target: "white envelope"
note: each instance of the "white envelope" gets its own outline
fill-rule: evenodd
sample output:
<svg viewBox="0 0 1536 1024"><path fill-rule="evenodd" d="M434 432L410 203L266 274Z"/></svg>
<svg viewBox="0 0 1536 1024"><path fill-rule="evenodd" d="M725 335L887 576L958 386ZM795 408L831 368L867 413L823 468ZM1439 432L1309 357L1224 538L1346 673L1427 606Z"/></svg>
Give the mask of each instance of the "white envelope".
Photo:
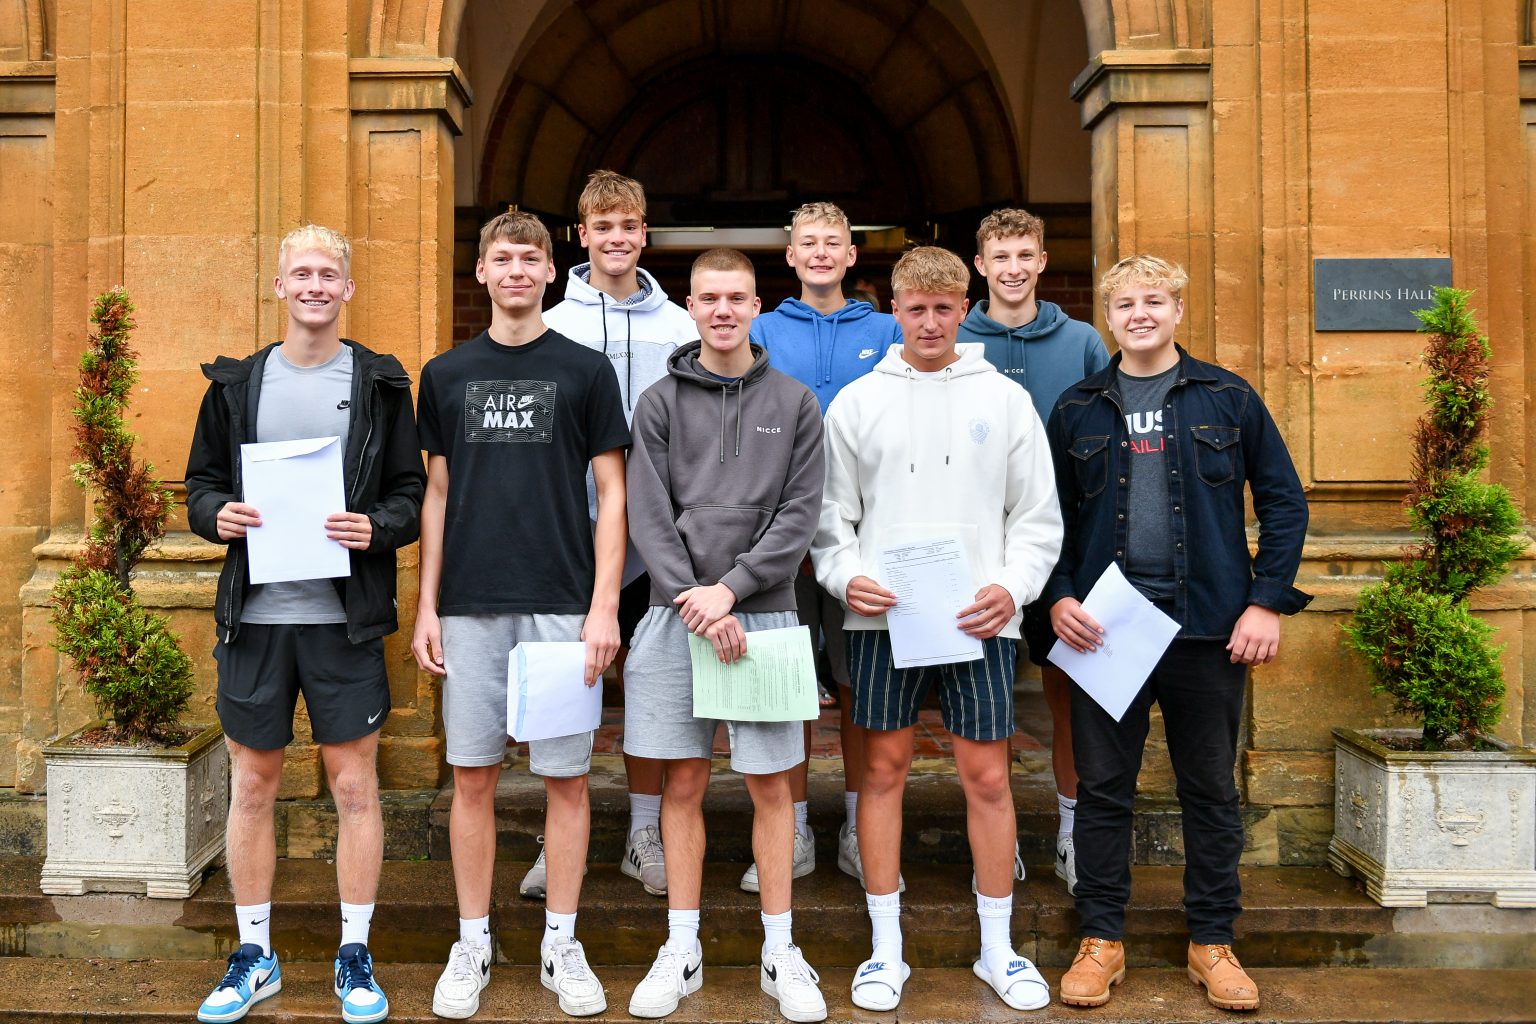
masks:
<svg viewBox="0 0 1536 1024"><path fill-rule="evenodd" d="M241 445L243 500L259 512L263 525L247 530L250 582L254 584L350 576L350 556L346 547L326 536L325 522L328 515L346 511L340 437L327 437Z"/></svg>
<svg viewBox="0 0 1536 1024"><path fill-rule="evenodd" d="M1105 630L1100 646L1088 653L1079 653L1058 638L1048 655L1048 660L1059 666L1118 723L1181 627L1134 588L1112 561L1083 601L1081 606Z"/></svg>
<svg viewBox="0 0 1536 1024"><path fill-rule="evenodd" d="M576 735L594 730L601 721L603 688L601 681L590 687L585 684L585 642L523 642L511 649L508 660L508 733L516 740L525 741Z"/></svg>

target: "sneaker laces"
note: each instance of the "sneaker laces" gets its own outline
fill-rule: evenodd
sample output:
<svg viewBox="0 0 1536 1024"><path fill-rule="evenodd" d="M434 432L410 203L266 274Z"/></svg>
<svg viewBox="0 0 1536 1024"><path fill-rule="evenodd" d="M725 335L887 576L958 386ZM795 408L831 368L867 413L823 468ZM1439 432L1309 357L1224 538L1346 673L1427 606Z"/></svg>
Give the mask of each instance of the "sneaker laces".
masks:
<svg viewBox="0 0 1536 1024"><path fill-rule="evenodd" d="M672 985L681 996L687 994L683 973L686 963L686 959L682 951L675 949L671 945L664 944L659 951L657 958L647 973L644 981L650 981L654 978L659 981L665 981Z"/></svg>
<svg viewBox="0 0 1536 1024"><path fill-rule="evenodd" d="M217 989L237 989L247 978L263 955L259 948L253 944L245 944L227 957L228 967L226 974ZM245 952L248 945L257 951L253 954Z"/></svg>
<svg viewBox="0 0 1536 1024"><path fill-rule="evenodd" d="M643 863L654 860L659 862L664 856L662 843L657 826L647 825L636 831L629 837L637 858Z"/></svg>
<svg viewBox="0 0 1536 1024"><path fill-rule="evenodd" d="M476 961L477 957L466 942L461 940L455 943L449 959L448 970L453 981L471 983L478 981L479 967Z"/></svg>
<svg viewBox="0 0 1536 1024"><path fill-rule="evenodd" d="M592 977L580 943L572 938L555 944L553 950L560 959L562 968L568 979L575 980L588 980Z"/></svg>
<svg viewBox="0 0 1536 1024"><path fill-rule="evenodd" d="M791 943L774 950L771 956L775 963L781 966L789 979L811 985L819 983L819 975L806 961L800 948Z"/></svg>
<svg viewBox="0 0 1536 1024"><path fill-rule="evenodd" d="M347 956L339 959L338 971L339 979L338 987L348 992L358 988L372 989L371 962L365 946L360 946Z"/></svg>

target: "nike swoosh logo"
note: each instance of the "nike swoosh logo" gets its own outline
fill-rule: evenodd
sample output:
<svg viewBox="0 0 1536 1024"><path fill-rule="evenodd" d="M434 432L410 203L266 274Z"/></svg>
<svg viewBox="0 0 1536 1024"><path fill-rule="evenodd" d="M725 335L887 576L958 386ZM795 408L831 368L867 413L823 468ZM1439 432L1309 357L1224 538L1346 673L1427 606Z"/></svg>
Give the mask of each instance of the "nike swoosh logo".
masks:
<svg viewBox="0 0 1536 1024"><path fill-rule="evenodd" d="M1018 962L1010 964L1006 972L1006 976L1011 977L1028 969L1029 966L1027 962Z"/></svg>
<svg viewBox="0 0 1536 1024"><path fill-rule="evenodd" d="M382 713L382 708L377 711L371 716L367 720L367 724L373 724L379 717Z"/></svg>
<svg viewBox="0 0 1536 1024"><path fill-rule="evenodd" d="M683 978L685 981L691 979L701 968L702 964L701 964L690 967L686 965L683 971Z"/></svg>
<svg viewBox="0 0 1536 1024"><path fill-rule="evenodd" d="M885 969L886 965L883 961L869 964L858 976L862 977Z"/></svg>
<svg viewBox="0 0 1536 1024"><path fill-rule="evenodd" d="M253 926L262 924L268 920L267 916L263 918L251 921L251 923Z"/></svg>
<svg viewBox="0 0 1536 1024"><path fill-rule="evenodd" d="M534 404L538 401L538 395L525 395L519 397L518 404L518 408L522 409Z"/></svg>
<svg viewBox="0 0 1536 1024"><path fill-rule="evenodd" d="M547 975L553 978L554 974L554 964L552 960L544 962L544 968Z"/></svg>
<svg viewBox="0 0 1536 1024"><path fill-rule="evenodd" d="M489 966L490 966L488 962L483 962L482 965L482 975L488 978L489 972Z"/></svg>
<svg viewBox="0 0 1536 1024"><path fill-rule="evenodd" d="M772 965L766 965L764 969L770 980L776 981L777 977L776 966Z"/></svg>

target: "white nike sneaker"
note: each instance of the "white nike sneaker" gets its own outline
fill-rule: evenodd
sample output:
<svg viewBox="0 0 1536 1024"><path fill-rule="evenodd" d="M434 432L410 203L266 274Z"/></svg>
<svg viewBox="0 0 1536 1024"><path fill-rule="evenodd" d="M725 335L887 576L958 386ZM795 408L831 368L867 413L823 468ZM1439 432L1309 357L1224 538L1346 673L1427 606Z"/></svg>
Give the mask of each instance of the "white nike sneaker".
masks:
<svg viewBox="0 0 1536 1024"><path fill-rule="evenodd" d="M1056 859L1054 871L1055 875L1066 882L1069 895L1074 895L1078 879L1075 858L1075 849L1073 837L1070 833L1058 837L1056 848Z"/></svg>
<svg viewBox="0 0 1536 1024"><path fill-rule="evenodd" d="M676 1010L682 997L698 991L702 985L702 948L696 940L692 950L685 953L667 944L660 948L655 962L634 990L628 1008L631 1016L642 1018L658 1018L666 1016Z"/></svg>
<svg viewBox="0 0 1536 1024"><path fill-rule="evenodd" d="M490 948L460 940L453 945L447 965L437 981L433 996L432 1009L434 1014L441 1017L456 1019L468 1018L478 1011L480 993L488 984L491 956Z"/></svg>
<svg viewBox="0 0 1536 1024"><path fill-rule="evenodd" d="M840 870L856 879L859 883L861 889L865 888L864 877L856 827L845 821L839 833L837 866ZM904 876L898 875L898 893L905 892Z"/></svg>
<svg viewBox="0 0 1536 1024"><path fill-rule="evenodd" d="M815 853L814 838L803 835L796 829L793 842L792 878L800 878L815 872ZM755 862L744 873L740 883L740 888L747 892L756 893L760 891L758 868Z"/></svg>
<svg viewBox="0 0 1536 1024"><path fill-rule="evenodd" d="M760 984L762 991L778 1000L780 1013L791 1022L817 1022L827 1019L827 1006L818 986L820 976L805 961L802 951L794 944L785 944L768 951L760 965Z"/></svg>
<svg viewBox="0 0 1536 1024"><path fill-rule="evenodd" d="M582 944L572 937L541 947L540 983L546 988L556 993L561 1010L571 1016L589 1016L603 1012L607 1008L606 997L602 986L588 964Z"/></svg>
<svg viewBox="0 0 1536 1024"><path fill-rule="evenodd" d="M1023 861L1019 845L1016 840L1013 877L1015 881L1024 881L1027 873ZM971 891L973 895L978 893L976 877L973 869L971 881Z"/></svg>
<svg viewBox="0 0 1536 1024"><path fill-rule="evenodd" d="M648 825L631 833L627 838L620 866L622 874L640 881L645 891L653 896L665 896L667 892L666 868L660 831L658 826Z"/></svg>

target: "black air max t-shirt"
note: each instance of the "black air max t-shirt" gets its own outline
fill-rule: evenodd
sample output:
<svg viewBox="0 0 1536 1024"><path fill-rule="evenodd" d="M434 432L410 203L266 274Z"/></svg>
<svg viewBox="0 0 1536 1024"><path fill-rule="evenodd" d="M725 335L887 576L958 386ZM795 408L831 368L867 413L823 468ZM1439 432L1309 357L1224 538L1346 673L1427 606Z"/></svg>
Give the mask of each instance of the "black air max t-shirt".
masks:
<svg viewBox="0 0 1536 1024"><path fill-rule="evenodd" d="M528 613L586 614L590 607L594 577L594 551L584 477L592 457L630 444L617 381L607 359L551 330L522 346L502 346L485 333L428 361L421 373L418 422L423 450L447 458L449 483L445 514L439 614Z"/></svg>

